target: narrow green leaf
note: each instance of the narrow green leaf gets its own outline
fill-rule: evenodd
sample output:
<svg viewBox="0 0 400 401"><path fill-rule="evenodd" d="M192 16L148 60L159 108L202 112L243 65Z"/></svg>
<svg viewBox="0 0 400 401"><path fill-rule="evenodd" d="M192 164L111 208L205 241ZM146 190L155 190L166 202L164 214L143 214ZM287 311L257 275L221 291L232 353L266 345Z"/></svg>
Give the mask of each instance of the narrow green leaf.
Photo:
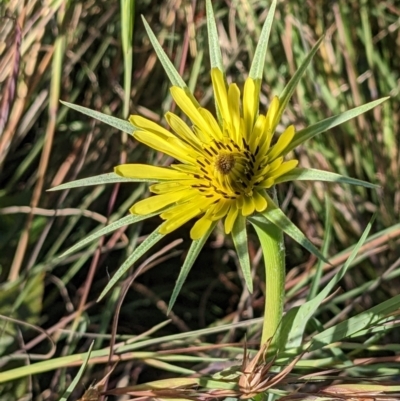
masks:
<svg viewBox="0 0 400 401"><path fill-rule="evenodd" d="M324 235L322 249L322 254L327 255L331 244L332 238L332 221L333 217L332 208L332 203L329 196L327 192L325 194L325 210L324 231ZM323 267L324 263L322 261L318 260L311 282L310 287L309 293L306 300L309 301L316 297L318 293L318 291L323 274Z"/></svg>
<svg viewBox="0 0 400 401"><path fill-rule="evenodd" d="M73 392L78 384L81 380L88 364L90 357L91 356L94 344L93 340L86 354L85 353L85 358L79 370L67 389L58 401L67 401L72 392Z"/></svg>
<svg viewBox="0 0 400 401"><path fill-rule="evenodd" d="M168 305L168 313L170 312L174 305L182 287L193 265L205 243L218 222L214 222L207 231L202 238L193 241L184 262L183 266L182 266Z"/></svg>
<svg viewBox="0 0 400 401"><path fill-rule="evenodd" d="M97 301L100 301L107 293L126 272L132 265L152 247L165 236L162 234L158 233L159 227L149 235L134 251L125 261L119 268L100 295Z"/></svg>
<svg viewBox="0 0 400 401"><path fill-rule="evenodd" d="M246 217L239 214L233 226L232 232L232 236L238 257L240 266L248 289L251 294L253 290L253 282L251 274L251 270L249 254L248 245L246 225Z"/></svg>
<svg viewBox="0 0 400 401"><path fill-rule="evenodd" d="M63 257L74 252L79 249L83 247L87 244L120 228L146 219L158 214L159 213L154 213L147 215L135 215L131 214L120 219L114 222L99 230L80 241L76 244L63 253L60 257Z"/></svg>
<svg viewBox="0 0 400 401"><path fill-rule="evenodd" d="M325 287L316 297L300 306L289 328L286 324L287 323L284 319L284 324L285 334L288 334L288 338L286 344L287 349L300 346L302 342L302 339L307 323L312 316L337 283L341 280L357 255L359 250L366 240L372 226L373 218L365 230L363 234L344 265L342 267L329 282Z"/></svg>
<svg viewBox="0 0 400 401"><path fill-rule="evenodd" d="M224 72L222 60L221 50L219 44L219 39L214 15L211 0L206 0L206 11L207 27L209 46L210 60L211 68L218 68L222 72Z"/></svg>
<svg viewBox="0 0 400 401"><path fill-rule="evenodd" d="M294 74L288 83L283 90L280 96L279 101L279 108L277 114L276 121L277 125L283 113L299 81L304 74L309 64L316 53L324 38L323 35L315 44L298 69Z"/></svg>
<svg viewBox="0 0 400 401"><path fill-rule="evenodd" d="M142 15L142 19L147 33L149 37L151 43L156 53L158 58L162 65L172 84L172 85L177 86L183 89L187 88L186 84L168 57L159 43L156 37L151 28L148 24L144 17Z"/></svg>
<svg viewBox="0 0 400 401"><path fill-rule="evenodd" d="M121 28L121 33L124 64L124 93L123 116L128 118L129 110L131 91L133 61L133 31L135 19L135 0L120 0Z"/></svg>
<svg viewBox="0 0 400 401"><path fill-rule="evenodd" d="M251 221L255 224L261 225L266 224L265 219L276 225L278 227L302 246L311 253L320 259L327 263L330 263L328 261L322 254L306 237L291 221L273 201L266 193L268 205L265 211L254 216L250 217Z"/></svg>
<svg viewBox="0 0 400 401"><path fill-rule="evenodd" d="M176 69L164 51L150 27L142 15L142 18L145 28L155 52L173 86L177 86L185 90L186 94L189 96L193 103L197 107L201 107L197 101Z"/></svg>
<svg viewBox="0 0 400 401"><path fill-rule="evenodd" d="M316 350L333 343L354 336L359 332L371 328L372 331L377 324L382 324L382 322L395 319L395 316L391 317L389 316L400 309L400 295L396 295L390 299L376 306L323 331L312 338L311 345L308 351Z"/></svg>
<svg viewBox="0 0 400 401"><path fill-rule="evenodd" d="M61 103L70 108L103 122L108 125L126 133L131 134L138 129L128 121L111 116L91 109L74 104L60 100Z"/></svg>
<svg viewBox="0 0 400 401"><path fill-rule="evenodd" d="M334 173L317 169L295 168L288 173L281 176L282 177L277 178L276 183L280 183L289 181L302 180L308 181L309 180L316 181L333 182L361 186L369 188L379 188L379 186L362 180L360 180Z"/></svg>
<svg viewBox="0 0 400 401"><path fill-rule="evenodd" d="M297 132L293 140L289 145L285 153L287 153L306 141L315 136L341 124L370 110L390 98L391 97L386 97L379 99L354 108L332 117L326 119Z"/></svg>
<svg viewBox="0 0 400 401"><path fill-rule="evenodd" d="M249 77L255 80L262 80L265 62L266 55L272 24L273 23L277 0L273 0L269 10L260 35L254 56L249 73Z"/></svg>
<svg viewBox="0 0 400 401"><path fill-rule="evenodd" d="M77 188L87 186L92 186L106 184L130 182L155 182L154 180L150 181L146 179L135 179L123 177L115 173L108 173L77 180L59 185L53 188L48 189L47 191L55 191L68 189L73 188Z"/></svg>

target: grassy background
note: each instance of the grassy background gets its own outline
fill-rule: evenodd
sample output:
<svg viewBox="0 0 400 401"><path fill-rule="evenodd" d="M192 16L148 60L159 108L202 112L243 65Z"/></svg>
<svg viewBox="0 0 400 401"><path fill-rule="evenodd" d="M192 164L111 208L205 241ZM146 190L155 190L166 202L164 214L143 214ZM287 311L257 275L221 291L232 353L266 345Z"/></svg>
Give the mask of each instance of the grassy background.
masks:
<svg viewBox="0 0 400 401"><path fill-rule="evenodd" d="M140 14L146 18L175 65L203 105L213 110L205 21L204 1L174 0L165 1L139 0L134 3L131 65L124 63L122 35L130 36L122 22L120 3L102 0L48 2L12 0L1 3L0 52L0 315L0 372L17 371L16 379L0 385L1 399L57 399L77 372L78 362L56 359L85 352L94 338L94 350L108 349L113 329L118 334L116 342L142 334L166 319L167 303L189 244L187 226L170 236L140 262L147 263L148 270L132 284L126 296L119 286L98 305L95 300L124 259L159 224L158 217L120 231L68 257L59 257L69 247L98 228L125 215L129 206L147 193L144 185L103 186L48 193L46 189L67 181L108 172L120 162L168 162L128 137L59 104L60 99L121 117L136 113L164 124L163 113L175 108L168 93L169 82L146 36ZM381 184L381 191L337 185L302 182L279 186L282 208L317 247L324 243L334 266L325 266L322 284L339 267L375 212L374 235L342 283L342 291L321 308L317 317L326 327L395 295L400 287L399 218L400 214L399 93L400 55L400 5L398 1L291 1L279 2L268 51L260 110L265 111L272 95L279 93L315 41L325 32L326 38L296 92L278 130L292 123L297 129L377 98L391 94L391 99L376 109L318 137L296 150L301 166L324 169ZM244 290L231 240L218 228L202 252L179 297L169 323L153 336L173 335L262 315L263 281L257 268L261 257L255 234L250 232L250 249L255 271L255 292L251 296ZM244 84L269 1L240 0L216 3L214 7L228 80ZM133 384L182 372L193 363L165 365L142 355L127 353L114 371L110 386ZM316 261L291 240L287 240L287 309L303 301L309 292L310 273ZM78 397L93 380L104 377L108 351L90 367L73 395ZM201 344L197 334L193 338L154 342L143 349L154 354L165 348ZM243 330L207 336L209 343L242 340ZM399 343L400 337L394 334L376 340L381 346ZM247 327L247 338L256 341L261 333L258 325ZM399 355L391 346L378 350L377 357ZM125 77L132 67L132 82ZM325 227L332 226L328 237Z"/></svg>

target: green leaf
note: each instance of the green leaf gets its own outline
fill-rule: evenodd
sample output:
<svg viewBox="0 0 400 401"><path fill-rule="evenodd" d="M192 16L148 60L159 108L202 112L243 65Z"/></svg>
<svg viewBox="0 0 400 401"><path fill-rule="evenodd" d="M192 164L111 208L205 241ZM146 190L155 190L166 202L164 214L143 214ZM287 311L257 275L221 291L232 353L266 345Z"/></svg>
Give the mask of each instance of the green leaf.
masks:
<svg viewBox="0 0 400 401"><path fill-rule="evenodd" d="M207 231L202 238L193 241L186 257L183 265L181 269L168 305L168 313L170 312L174 305L182 287L193 265L205 243L217 223L218 222L214 222Z"/></svg>
<svg viewBox="0 0 400 401"><path fill-rule="evenodd" d="M322 253L327 256L332 240L332 228L333 222L332 203L329 196L327 192L325 194L325 204L324 206L325 210L324 231L324 235L322 249ZM309 292L307 296L307 301L311 300L317 296L318 292L319 285L323 275L323 267L324 263L319 260L315 268L311 282Z"/></svg>
<svg viewBox="0 0 400 401"><path fill-rule="evenodd" d="M278 227L302 246L311 253L320 259L327 263L330 263L328 261L322 254L306 237L291 221L273 201L270 197L266 194L268 205L265 211L254 216L251 216L250 219L255 224L261 226L266 224L265 219L276 225Z"/></svg>
<svg viewBox="0 0 400 401"><path fill-rule="evenodd" d="M124 118L129 116L132 80L133 58L133 36L135 17L135 0L120 0L121 30L121 34L123 54L124 66L123 70L124 76L124 91L123 114Z"/></svg>
<svg viewBox="0 0 400 401"><path fill-rule="evenodd" d="M297 132L294 138L287 148L285 152L286 154L298 146L316 135L326 131L343 123L368 111L390 98L388 96L383 98L379 99L354 108L332 117L326 119L312 125L304 129Z"/></svg>
<svg viewBox="0 0 400 401"><path fill-rule="evenodd" d="M162 234L158 233L159 227L149 235L133 252L125 261L119 268L100 295L97 301L99 302L115 284L126 272L132 265L152 247L165 236Z"/></svg>
<svg viewBox="0 0 400 401"><path fill-rule="evenodd" d="M150 27L143 16L142 17L143 22L151 43L156 53L158 58L161 63L173 86L176 86L184 89L185 93L189 96L193 103L197 107L201 107L197 101L176 69L164 51Z"/></svg>
<svg viewBox="0 0 400 401"><path fill-rule="evenodd" d="M57 186L53 188L48 189L47 191L55 191L68 189L73 188L77 188L87 186L107 184L117 183L134 182L157 182L153 180L141 179L135 179L123 177L115 173L107 173L105 174L99 175L85 178L66 183Z"/></svg>
<svg viewBox="0 0 400 401"><path fill-rule="evenodd" d="M172 84L173 85L185 89L188 87L168 57L159 43L156 37L151 28L148 24L144 17L142 15L142 19L147 33L149 37L151 43L156 53L158 58L162 65Z"/></svg>
<svg viewBox="0 0 400 401"><path fill-rule="evenodd" d="M283 90L280 96L279 101L279 108L277 114L276 121L275 119L277 125L283 113L299 81L304 74L309 64L316 53L324 38L323 35L316 43L313 47L300 66ZM274 129L277 127L273 127Z"/></svg>
<svg viewBox="0 0 400 401"><path fill-rule="evenodd" d="M269 10L260 35L254 56L249 73L249 77L255 80L262 80L265 63L266 54L272 25L276 8L277 0L273 0Z"/></svg>
<svg viewBox="0 0 400 401"><path fill-rule="evenodd" d="M400 295L396 295L390 299L376 306L323 331L312 337L311 345L308 351L316 350L338 341L341 341L346 338L355 337L357 333L370 328L374 331L374 326L396 319L395 314L400 309Z"/></svg>
<svg viewBox="0 0 400 401"><path fill-rule="evenodd" d="M334 173L317 169L295 168L289 172L277 178L275 182L280 183L289 181L302 180L309 181L307 180L342 183L361 186L369 188L379 188L379 186L362 180L360 180Z"/></svg>
<svg viewBox="0 0 400 401"><path fill-rule="evenodd" d="M212 6L211 0L206 0L206 11L207 27L209 46L210 60L211 68L218 68L222 72L224 72L222 61L222 57L220 48L219 43L219 39Z"/></svg>
<svg viewBox="0 0 400 401"><path fill-rule="evenodd" d="M68 107L98 120L106 124L119 130L127 133L131 134L138 129L128 121L111 116L91 109L60 100L61 103Z"/></svg>
<svg viewBox="0 0 400 401"><path fill-rule="evenodd" d="M287 349L301 346L303 336L307 323L312 316L337 283L341 280L357 255L359 250L366 240L371 228L374 217L365 230L359 241L346 262L325 287L316 297L300 306L297 310L295 315L290 316L290 321L284 318L283 325L283 329L281 334L288 337L286 341L286 345Z"/></svg>
<svg viewBox="0 0 400 401"><path fill-rule="evenodd" d="M79 383L80 383L87 366L93 349L94 343L94 341L92 341L84 360L76 375L62 396L58 401L67 401L69 397Z"/></svg>
<svg viewBox="0 0 400 401"><path fill-rule="evenodd" d="M238 217L237 217L233 226L232 232L232 236L233 240L239 260L240 266L248 289L251 294L253 290L253 283L251 274L251 270L249 254L248 245L246 225L246 217L239 213Z"/></svg>
<svg viewBox="0 0 400 401"><path fill-rule="evenodd" d="M221 51L219 44L219 39L212 6L211 0L206 0L207 26L208 37L211 68L218 68L222 72L224 77L225 85L227 85L225 74L223 67ZM215 97L215 106L216 114L218 121L221 126L223 125L222 116Z"/></svg>
<svg viewBox="0 0 400 401"><path fill-rule="evenodd" d="M63 253L60 257L63 257L74 252L79 249L83 247L87 244L120 228L146 219L158 214L157 212L152 214L144 215L133 215L131 214L120 219L114 222L99 230L80 241L76 244Z"/></svg>

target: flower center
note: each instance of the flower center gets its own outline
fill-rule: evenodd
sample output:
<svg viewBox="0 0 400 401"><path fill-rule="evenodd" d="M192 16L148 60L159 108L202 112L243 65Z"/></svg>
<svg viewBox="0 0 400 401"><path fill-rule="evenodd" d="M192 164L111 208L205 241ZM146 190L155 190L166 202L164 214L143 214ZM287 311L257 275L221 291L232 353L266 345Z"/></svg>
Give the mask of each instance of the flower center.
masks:
<svg viewBox="0 0 400 401"><path fill-rule="evenodd" d="M234 167L235 165L235 158L233 154L229 153L222 153L217 156L215 162L215 168L221 173L225 175L228 175Z"/></svg>

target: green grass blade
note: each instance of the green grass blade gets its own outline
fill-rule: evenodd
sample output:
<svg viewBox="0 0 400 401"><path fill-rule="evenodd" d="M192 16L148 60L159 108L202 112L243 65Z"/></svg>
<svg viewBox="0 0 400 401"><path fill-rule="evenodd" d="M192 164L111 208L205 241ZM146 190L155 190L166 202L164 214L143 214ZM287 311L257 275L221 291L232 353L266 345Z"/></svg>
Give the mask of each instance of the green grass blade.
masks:
<svg viewBox="0 0 400 401"><path fill-rule="evenodd" d="M80 382L82 378L89 361L93 348L94 344L93 340L85 356L85 359L79 370L67 389L58 401L67 401L69 397L76 387Z"/></svg>
<svg viewBox="0 0 400 401"><path fill-rule="evenodd" d="M268 195L266 195L268 204L267 209L263 212L249 218L251 222L261 227L269 222L273 223L312 254L327 263L329 263L328 261L322 254L291 221L283 212L273 201Z"/></svg>
<svg viewBox="0 0 400 401"><path fill-rule="evenodd" d="M193 241L191 245L180 272L171 296L168 307L168 313L170 312L174 305L184 283L193 265L209 236L215 227L216 223L215 221L202 238Z"/></svg>
<svg viewBox="0 0 400 401"><path fill-rule="evenodd" d="M337 283L341 280L357 255L358 251L365 242L372 226L373 220L368 225L353 251L346 262L325 287L316 297L300 306L293 320L289 324L284 318L283 329L282 335L287 336L286 345L288 349L301 346L303 336L307 323L312 316Z"/></svg>
<svg viewBox="0 0 400 401"><path fill-rule="evenodd" d="M365 181L356 179L349 177L344 176L339 174L321 170L317 169L296 168L288 173L282 176L277 178L276 183L280 183L289 181L302 180L309 181L307 180L318 181L331 182L354 185L377 189L380 186Z"/></svg>
<svg viewBox="0 0 400 401"><path fill-rule="evenodd" d="M324 235L322 249L322 253L327 256L332 240L332 221L333 217L332 208L332 203L328 194L325 192L325 212L324 231ZM307 301L311 300L317 296L318 292L319 285L323 275L323 267L324 263L319 260L313 273L312 281L311 281L309 293L307 296Z"/></svg>
<svg viewBox="0 0 400 401"><path fill-rule="evenodd" d="M166 73L172 84L172 85L177 86L183 89L187 89L187 85L178 72L159 43L157 39L152 30L143 16L142 15L142 19L147 33L149 37L151 43L156 53L158 58L162 65Z"/></svg>
<svg viewBox="0 0 400 401"><path fill-rule="evenodd" d="M387 300L374 307L323 331L313 337L309 351L317 350L325 346L350 337L355 336L356 333L371 328L373 331L374 326L378 325L385 321L389 321L395 319L395 316L391 317L389 316L399 311L400 305L400 295L397 295Z"/></svg>
<svg viewBox="0 0 400 401"><path fill-rule="evenodd" d="M99 175L85 178L65 183L49 189L46 191L56 191L87 186L92 186L106 184L132 182L156 182L143 179L135 179L123 177L115 173L108 173Z"/></svg>
<svg viewBox="0 0 400 401"><path fill-rule="evenodd" d="M246 225L246 217L239 214L233 226L232 232L232 236L238 257L240 266L248 289L251 294L253 290L253 283L251 273L251 267L250 263L248 245Z"/></svg>
<svg viewBox="0 0 400 401"><path fill-rule="evenodd" d="M155 52L173 86L177 86L185 90L186 94L189 96L193 103L197 107L201 107L197 101L176 69L159 43L156 37L150 27L142 15L142 18L145 28Z"/></svg>
<svg viewBox="0 0 400 401"><path fill-rule="evenodd" d="M218 68L222 72L224 72L222 61L221 50L219 44L219 39L214 15L211 0L206 0L207 27L209 46L210 60L211 68Z"/></svg>
<svg viewBox="0 0 400 401"><path fill-rule="evenodd" d="M159 227L149 235L133 252L125 261L119 268L102 292L99 297L97 301L100 301L116 283L126 272L134 263L150 249L159 241L164 237L164 234L158 233Z"/></svg>
<svg viewBox="0 0 400 401"><path fill-rule="evenodd" d="M277 0L273 0L269 10L261 32L256 49L249 73L249 77L255 80L261 80L263 76L266 55L272 24L273 23Z"/></svg>
<svg viewBox="0 0 400 401"><path fill-rule="evenodd" d="M354 108L332 117L328 118L297 132L293 140L289 145L286 152L290 151L311 138L330 129L339 125L372 109L378 105L389 99L389 97L385 97L380 99L379 99Z"/></svg>
<svg viewBox="0 0 400 401"><path fill-rule="evenodd" d="M316 43L311 50L302 63L283 90L280 96L279 101L279 108L277 114L276 121L276 125L279 121L297 85L301 78L304 74L309 64L316 53L324 38L323 35Z"/></svg>
<svg viewBox="0 0 400 401"><path fill-rule="evenodd" d="M128 121L111 116L88 108L64 101L59 101L64 105L70 108L80 112L88 116L96 119L108 125L126 133L131 134L138 129Z"/></svg>
<svg viewBox="0 0 400 401"><path fill-rule="evenodd" d="M72 253L88 244L89 243L120 228L149 218L157 214L157 213L146 215L133 215L131 214L120 219L114 222L99 230L80 241L65 252L60 256L63 257Z"/></svg>
<svg viewBox="0 0 400 401"><path fill-rule="evenodd" d="M134 14L135 10L135 0L121 0L121 34L124 63L124 96L123 117L127 117L129 113L129 108L131 91L132 71L132 67L133 48L132 44L133 38L133 31L135 18Z"/></svg>

